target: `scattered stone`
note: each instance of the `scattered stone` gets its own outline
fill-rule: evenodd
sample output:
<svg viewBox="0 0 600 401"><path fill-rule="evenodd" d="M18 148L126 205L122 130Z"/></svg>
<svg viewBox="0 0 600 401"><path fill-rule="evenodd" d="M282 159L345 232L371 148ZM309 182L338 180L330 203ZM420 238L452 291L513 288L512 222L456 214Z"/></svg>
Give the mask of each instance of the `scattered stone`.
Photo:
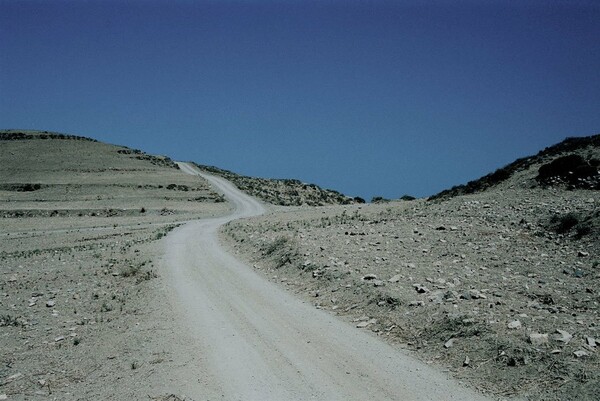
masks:
<svg viewBox="0 0 600 401"><path fill-rule="evenodd" d="M376 287L384 286L385 285L384 281L380 280L373 280L373 285Z"/></svg>
<svg viewBox="0 0 600 401"><path fill-rule="evenodd" d="M532 345L537 346L543 345L548 343L549 337L547 333L544 334L540 333L531 333L529 336L529 340Z"/></svg>
<svg viewBox="0 0 600 401"><path fill-rule="evenodd" d="M443 300L447 302L451 302L456 301L459 299L459 296L458 292L450 290L443 294Z"/></svg>
<svg viewBox="0 0 600 401"><path fill-rule="evenodd" d="M371 320L359 322L356 326L358 328L364 328L369 326L377 322L377 320L375 319L369 319Z"/></svg>
<svg viewBox="0 0 600 401"><path fill-rule="evenodd" d="M589 256L589 253L584 251L578 251L578 255L576 256L581 257L585 257Z"/></svg>
<svg viewBox="0 0 600 401"><path fill-rule="evenodd" d="M452 347L454 343L454 338L452 338L450 339L444 343L444 347L447 349Z"/></svg>
<svg viewBox="0 0 600 401"><path fill-rule="evenodd" d="M362 277L363 282L364 281L368 281L377 279L377 276L374 274L368 274Z"/></svg>
<svg viewBox="0 0 600 401"><path fill-rule="evenodd" d="M0 400L8 400L8 398L6 394L0 394Z"/></svg>
<svg viewBox="0 0 600 401"><path fill-rule="evenodd" d="M54 307L55 305L55 301L53 300L48 300L46 303L46 307Z"/></svg>
<svg viewBox="0 0 600 401"><path fill-rule="evenodd" d="M399 282L401 278L401 275L397 274L398 275L395 275L388 280L389 282L394 283Z"/></svg>
<svg viewBox="0 0 600 401"><path fill-rule="evenodd" d="M486 299L488 298L479 291L474 289L472 289L467 292L468 298L466 299Z"/></svg>
<svg viewBox="0 0 600 401"><path fill-rule="evenodd" d="M413 307L420 306L424 306L424 302L422 301L410 301L408 305Z"/></svg>
<svg viewBox="0 0 600 401"><path fill-rule="evenodd" d="M595 339L591 337L587 336L589 337L586 337L586 344L590 347L595 348L597 345L597 343Z"/></svg>
<svg viewBox="0 0 600 401"><path fill-rule="evenodd" d="M59 342L64 341L65 337L63 336L59 336L54 339L55 342Z"/></svg>
<svg viewBox="0 0 600 401"><path fill-rule="evenodd" d="M17 373L15 374L14 374L5 379L3 383L5 385L13 381L20 379L23 375L22 373Z"/></svg>
<svg viewBox="0 0 600 401"><path fill-rule="evenodd" d="M574 355L578 358L589 356L589 353L587 351L583 350L576 350L578 351L574 351Z"/></svg>
<svg viewBox="0 0 600 401"><path fill-rule="evenodd" d="M555 334L553 337L554 340L568 344L571 340L573 337L571 334L566 331L558 329L555 331L559 334Z"/></svg>
<svg viewBox="0 0 600 401"><path fill-rule="evenodd" d="M470 359L467 355L464 360L463 365L465 367L470 365Z"/></svg>
<svg viewBox="0 0 600 401"><path fill-rule="evenodd" d="M518 320L513 320L507 324L507 327L510 329L518 329L522 327L522 325L520 321Z"/></svg>
<svg viewBox="0 0 600 401"><path fill-rule="evenodd" d="M414 286L415 290L419 293L425 293L429 292L429 289L426 287L419 284L415 284Z"/></svg>

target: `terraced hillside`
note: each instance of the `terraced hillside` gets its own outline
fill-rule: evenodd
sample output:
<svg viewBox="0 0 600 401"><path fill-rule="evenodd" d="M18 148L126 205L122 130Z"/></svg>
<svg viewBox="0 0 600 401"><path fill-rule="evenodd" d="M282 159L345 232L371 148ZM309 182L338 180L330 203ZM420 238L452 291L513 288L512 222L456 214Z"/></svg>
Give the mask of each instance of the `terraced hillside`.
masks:
<svg viewBox="0 0 600 401"><path fill-rule="evenodd" d="M162 281L160 239L181 221L227 213L229 207L222 197L210 190L205 181L181 172L170 159L119 146L105 144L87 138L46 132L10 130L0 132L0 372L0 395L10 399L139 399L140 377L150 375L158 369L173 371L176 358L170 344L164 343L165 333L176 330L161 304ZM161 381L163 376L154 379L144 395L159 397L169 384ZM160 331L161 336L149 335Z"/></svg>

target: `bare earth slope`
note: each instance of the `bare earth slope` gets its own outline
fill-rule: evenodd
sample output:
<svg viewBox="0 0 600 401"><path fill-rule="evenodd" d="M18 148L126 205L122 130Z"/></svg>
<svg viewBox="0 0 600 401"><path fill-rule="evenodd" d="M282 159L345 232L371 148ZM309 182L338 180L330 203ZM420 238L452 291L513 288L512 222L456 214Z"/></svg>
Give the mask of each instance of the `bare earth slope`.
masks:
<svg viewBox="0 0 600 401"><path fill-rule="evenodd" d="M204 176L236 206L235 212L229 216L190 223L176 229L167 237L166 262L170 268L173 291L169 292L171 300L187 323L187 335L197 346L202 359L198 367L190 366L202 378L195 389L188 390L192 399L261 400L366 400L479 400L484 398L458 386L441 373L376 339L299 300L266 280L222 249L217 240L217 229L230 220L262 214L264 209L257 201L249 197L221 178ZM180 164L183 171L194 173L192 165Z"/></svg>
<svg viewBox="0 0 600 401"><path fill-rule="evenodd" d="M222 234L242 257L271 280L298 293L318 308L343 317L361 329L370 331L397 346L415 351L423 361L439 366L484 391L499 397L521 397L532 400L600 400L600 359L597 352L600 333L600 201L597 184L598 172L580 181L587 189L568 183L569 172L545 185L539 185L539 169L572 151L580 155L593 166L600 157L600 147L586 142L585 146L532 161L526 168L513 170L509 176L480 192L446 197L442 200L343 206L280 208L277 213L227 224Z"/></svg>

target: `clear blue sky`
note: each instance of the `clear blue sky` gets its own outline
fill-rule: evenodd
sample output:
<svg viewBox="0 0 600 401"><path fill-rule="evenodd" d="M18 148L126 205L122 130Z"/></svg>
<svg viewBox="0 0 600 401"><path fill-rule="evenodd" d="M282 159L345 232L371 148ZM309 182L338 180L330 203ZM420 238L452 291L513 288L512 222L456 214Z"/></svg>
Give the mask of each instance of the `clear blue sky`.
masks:
<svg viewBox="0 0 600 401"><path fill-rule="evenodd" d="M407 193L423 197L481 176L521 156L531 154L568 136L586 136L600 132L600 3L596 1L237 1L0 1L0 128L27 128L79 134L185 160L214 165L248 175L279 178L296 178L369 199L377 195L395 198Z"/></svg>

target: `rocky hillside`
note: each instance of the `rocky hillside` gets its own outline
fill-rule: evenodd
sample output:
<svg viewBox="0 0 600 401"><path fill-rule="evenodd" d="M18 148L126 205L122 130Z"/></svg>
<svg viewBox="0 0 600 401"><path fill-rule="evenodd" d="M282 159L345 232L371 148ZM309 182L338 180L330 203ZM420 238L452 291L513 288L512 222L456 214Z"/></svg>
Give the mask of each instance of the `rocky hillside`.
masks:
<svg viewBox="0 0 600 401"><path fill-rule="evenodd" d="M269 179L250 177L241 175L215 167L195 164L198 168L209 173L223 177L235 184L239 189L268 203L276 205L287 206L298 206L303 205L314 206L318 206L340 204L365 203L361 198L350 198L336 191L321 188L317 185L304 183L298 180L290 179Z"/></svg>
<svg viewBox="0 0 600 401"><path fill-rule="evenodd" d="M526 183L529 187L560 185L572 189L587 189L596 190L600 189L600 135L593 136L568 138L557 144L546 148L535 155L519 159L483 177L441 192L431 197L430 200L445 199L455 196L480 192L489 189L514 177L519 172L530 172L529 179Z"/></svg>
<svg viewBox="0 0 600 401"><path fill-rule="evenodd" d="M600 202L596 172L599 136L589 138L570 139L531 158L523 159L475 182L447 191L436 200L325 207L320 209L292 210L230 224L224 233L235 249L266 277L300 294L319 308L346 319L360 330L369 330L397 346L410 349L426 361L436 365L498 399L555 400L600 400L600 314Z"/></svg>

